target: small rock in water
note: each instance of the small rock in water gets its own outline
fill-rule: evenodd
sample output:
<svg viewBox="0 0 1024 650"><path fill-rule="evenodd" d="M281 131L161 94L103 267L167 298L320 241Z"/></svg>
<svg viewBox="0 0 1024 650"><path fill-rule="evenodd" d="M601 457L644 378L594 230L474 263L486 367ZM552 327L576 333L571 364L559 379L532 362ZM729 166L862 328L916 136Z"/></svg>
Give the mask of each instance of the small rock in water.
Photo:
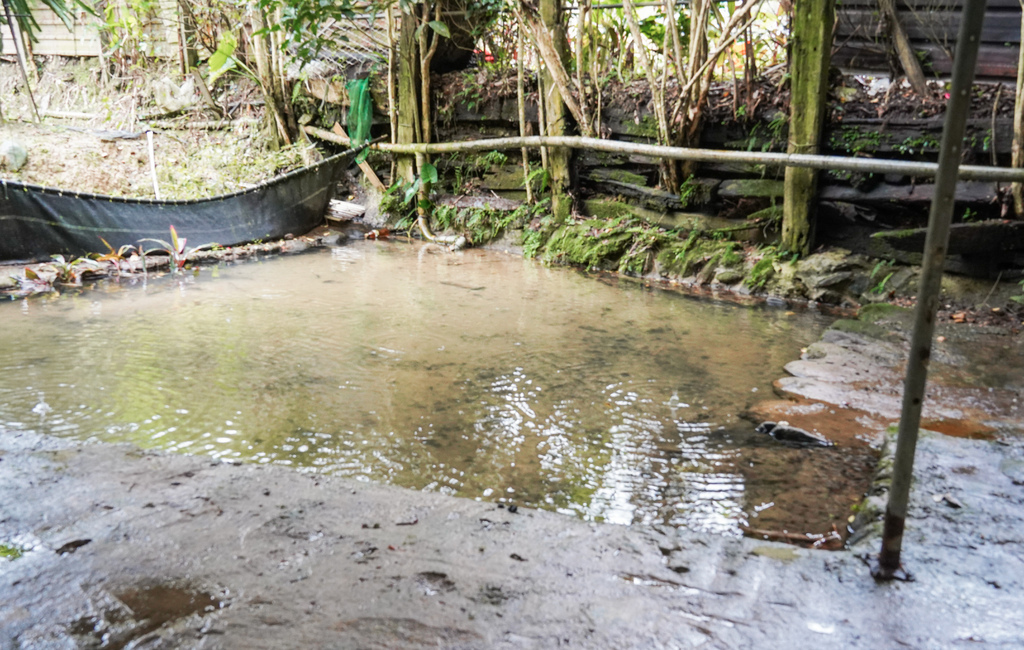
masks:
<svg viewBox="0 0 1024 650"><path fill-rule="evenodd" d="M25 147L16 141L8 140L0 143L0 169L6 169L10 171L16 172L22 169L27 162L28 153Z"/></svg>
<svg viewBox="0 0 1024 650"><path fill-rule="evenodd" d="M794 445L819 446L827 447L835 444L819 435L790 425L786 421L777 422L766 421L757 426L755 430L759 433L767 434L781 442Z"/></svg>

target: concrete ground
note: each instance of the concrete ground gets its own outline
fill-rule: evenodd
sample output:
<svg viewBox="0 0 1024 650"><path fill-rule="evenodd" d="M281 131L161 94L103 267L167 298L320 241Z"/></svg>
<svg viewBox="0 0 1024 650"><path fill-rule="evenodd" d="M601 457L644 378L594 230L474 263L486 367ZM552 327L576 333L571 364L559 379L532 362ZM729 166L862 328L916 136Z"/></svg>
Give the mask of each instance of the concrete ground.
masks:
<svg viewBox="0 0 1024 650"><path fill-rule="evenodd" d="M749 538L715 537L688 531L587 523L559 515L303 473L281 467L235 465L108 444L84 444L14 432L0 432L0 543L25 549L23 557L0 562L0 648L800 648L820 645L845 648L1024 647L1024 426L1016 409L1020 378L989 392L970 357L951 343L938 376L941 416L985 426L985 439L965 439L927 432L920 441L903 560L916 581L878 584L870 577L867 561L877 550L877 505L883 502L886 463L862 513L863 538L849 550L812 550ZM780 391L808 401L810 392L842 397L836 408L860 408L869 427L888 421L893 364L898 364L899 328L892 324L859 332L851 325L830 331L780 383ZM1004 362L1015 364L1020 336L994 342ZM848 381L854 366L878 381ZM962 349L981 351L986 344L968 340Z"/></svg>

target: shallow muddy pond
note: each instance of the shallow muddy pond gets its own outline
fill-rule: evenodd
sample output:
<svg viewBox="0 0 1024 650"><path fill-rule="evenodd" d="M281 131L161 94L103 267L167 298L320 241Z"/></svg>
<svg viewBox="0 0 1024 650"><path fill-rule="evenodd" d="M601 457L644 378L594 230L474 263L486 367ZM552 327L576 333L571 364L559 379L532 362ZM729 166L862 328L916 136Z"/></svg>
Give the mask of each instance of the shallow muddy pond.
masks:
<svg viewBox="0 0 1024 650"><path fill-rule="evenodd" d="M615 283L499 253L475 250L452 254L421 244L355 241L332 248L229 267L203 268L196 276L152 278L131 286L110 281L75 295L0 303L0 428L140 445L256 463L275 463L359 479L541 508L617 523L662 523L739 536L741 526L818 533L845 526L850 506L863 492L872 457L868 448L790 449L756 432L738 415L756 400L772 398L771 383L828 322L821 316L704 301L627 282Z"/></svg>

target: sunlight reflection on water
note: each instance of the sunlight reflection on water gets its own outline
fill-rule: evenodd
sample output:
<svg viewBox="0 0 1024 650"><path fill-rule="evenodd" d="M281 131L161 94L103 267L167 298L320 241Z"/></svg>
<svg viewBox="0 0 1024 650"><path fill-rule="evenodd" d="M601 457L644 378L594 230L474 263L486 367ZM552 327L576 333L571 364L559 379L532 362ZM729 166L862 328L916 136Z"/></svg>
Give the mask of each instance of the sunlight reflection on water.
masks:
<svg viewBox="0 0 1024 650"><path fill-rule="evenodd" d="M744 460L747 448L764 444L737 415L758 396L768 396L783 366L819 335L822 318L712 303L630 285L610 287L577 273L483 250L449 255L427 245L357 242L323 251L200 272L197 277L150 279L145 288L107 284L77 296L0 304L0 427L114 441L258 463L272 463L468 497L510 501L618 523L665 523L730 534L754 505L773 500L772 487L749 481Z"/></svg>

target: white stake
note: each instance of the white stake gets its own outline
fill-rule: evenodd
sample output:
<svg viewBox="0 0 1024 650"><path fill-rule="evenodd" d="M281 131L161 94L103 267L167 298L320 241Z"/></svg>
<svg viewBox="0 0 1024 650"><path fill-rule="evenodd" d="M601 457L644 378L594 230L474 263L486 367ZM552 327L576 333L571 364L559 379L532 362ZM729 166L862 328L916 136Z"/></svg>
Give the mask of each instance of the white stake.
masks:
<svg viewBox="0 0 1024 650"><path fill-rule="evenodd" d="M150 166L151 170L152 181L156 198L157 200L161 199L158 183L155 162L154 147L153 142L152 131L146 131L148 145Z"/></svg>

